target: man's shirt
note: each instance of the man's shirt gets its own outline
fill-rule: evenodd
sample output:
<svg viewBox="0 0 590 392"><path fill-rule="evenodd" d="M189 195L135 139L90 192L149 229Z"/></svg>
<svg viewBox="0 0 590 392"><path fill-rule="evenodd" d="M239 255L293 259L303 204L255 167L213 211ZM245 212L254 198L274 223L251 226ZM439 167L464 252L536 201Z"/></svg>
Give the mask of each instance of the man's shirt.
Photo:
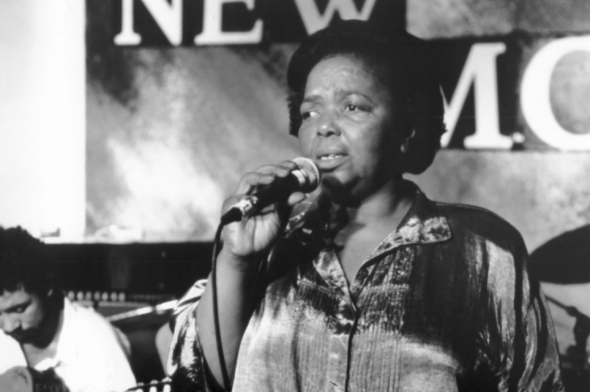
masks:
<svg viewBox="0 0 590 392"><path fill-rule="evenodd" d="M44 371L52 368L63 381L71 392L116 392L123 391L135 385L135 378L132 372L123 347L119 333L100 315L93 310L71 302L66 297L63 310L63 324L48 347L57 346L55 355L47 355L32 367L39 371ZM19 343L0 331L0 375L15 366L29 366Z"/></svg>

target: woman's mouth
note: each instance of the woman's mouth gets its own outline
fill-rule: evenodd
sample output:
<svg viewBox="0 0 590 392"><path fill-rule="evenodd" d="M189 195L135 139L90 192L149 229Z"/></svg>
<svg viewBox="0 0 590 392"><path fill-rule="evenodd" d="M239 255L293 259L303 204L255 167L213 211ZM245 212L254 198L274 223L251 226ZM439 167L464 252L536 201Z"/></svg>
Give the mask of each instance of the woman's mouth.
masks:
<svg viewBox="0 0 590 392"><path fill-rule="evenodd" d="M320 154L317 156L316 163L321 171L326 171L334 169L342 164L346 160L347 156L346 154L336 153L328 153L324 154Z"/></svg>
<svg viewBox="0 0 590 392"><path fill-rule="evenodd" d="M326 154L328 155L323 155L318 158L322 161L327 161L336 159L340 158L344 156L343 154Z"/></svg>

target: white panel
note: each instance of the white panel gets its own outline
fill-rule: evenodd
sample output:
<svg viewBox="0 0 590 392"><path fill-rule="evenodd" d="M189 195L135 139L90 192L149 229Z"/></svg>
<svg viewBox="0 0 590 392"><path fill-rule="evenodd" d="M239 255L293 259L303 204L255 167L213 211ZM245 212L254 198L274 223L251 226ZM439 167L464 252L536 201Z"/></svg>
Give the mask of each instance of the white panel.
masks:
<svg viewBox="0 0 590 392"><path fill-rule="evenodd" d="M84 0L2 0L0 5L0 50L2 57L0 64L0 159L0 225L7 227L20 225L36 236L59 229L60 236L47 241L82 241L85 227L85 65L84 30L85 25Z"/></svg>

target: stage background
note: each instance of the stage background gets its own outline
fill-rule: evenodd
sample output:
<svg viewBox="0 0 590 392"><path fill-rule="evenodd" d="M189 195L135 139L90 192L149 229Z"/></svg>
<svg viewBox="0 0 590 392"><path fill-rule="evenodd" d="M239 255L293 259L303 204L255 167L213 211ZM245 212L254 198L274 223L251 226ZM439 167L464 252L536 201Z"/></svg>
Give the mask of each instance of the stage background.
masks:
<svg viewBox="0 0 590 392"><path fill-rule="evenodd" d="M301 17L291 0L270 3L293 6L287 16L268 12L268 2L258 1L257 18L266 23L260 44L238 45L196 45L192 39L202 29L203 1L185 2L182 8L182 40L172 46L142 1L134 1L134 30L143 40L138 44L115 45L117 35L122 32L122 1L89 1L87 5L86 164L86 240L162 241L210 240L217 222L221 201L232 192L242 174L265 163L298 156L297 140L287 135L285 68L298 38L306 32L285 23L287 34L280 34L280 16L288 22ZM586 142L586 152L572 152L540 142L524 120L518 94L529 59L541 48L560 37L581 35L590 26L579 21L580 10L590 13L584 2L571 2L570 7L559 7L562 25L515 6L512 2L468 1L408 2L406 6L407 22L394 13L405 8L390 9L391 24L407 24L407 30L431 40L441 52L441 74L448 75L443 84L447 97L452 97L469 50L475 44L503 44L507 48L497 58L497 100L500 107L497 115L489 115L490 107L476 113L477 98L471 86L460 112L461 116L448 149L441 150L434 164L424 175L414 178L433 199L479 205L501 214L521 231L532 250L554 235L590 223L590 181L585 180L590 167L590 144ZM574 51L561 59L549 82L553 109L559 121L580 134L590 132L590 119L585 102L590 98L590 52ZM464 138L474 132L478 116L498 122L502 135L524 137L526 141L514 144L512 148L482 147L473 150L464 147ZM233 28L231 16L250 15L244 4L242 8L225 8L229 29ZM549 3L537 2L542 15L557 11ZM234 29L250 30L253 22ZM578 23L564 22L574 15Z"/></svg>

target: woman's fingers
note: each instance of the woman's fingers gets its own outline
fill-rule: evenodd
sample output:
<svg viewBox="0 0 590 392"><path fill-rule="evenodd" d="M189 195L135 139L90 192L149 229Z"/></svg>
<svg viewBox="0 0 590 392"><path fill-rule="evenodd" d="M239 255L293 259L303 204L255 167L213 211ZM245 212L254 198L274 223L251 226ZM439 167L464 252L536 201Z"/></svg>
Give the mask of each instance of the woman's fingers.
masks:
<svg viewBox="0 0 590 392"><path fill-rule="evenodd" d="M237 188L236 194L238 195L251 194L253 190L259 187L270 184L276 179L276 174L272 173L267 173L251 172L245 174L240 181Z"/></svg>
<svg viewBox="0 0 590 392"><path fill-rule="evenodd" d="M256 171L247 173L242 177L235 195L225 200L222 207L222 214L224 214L232 207L239 203L244 203L247 196L255 193L257 188L269 187L271 191L274 185L280 193L280 182L294 170L298 168L294 162L290 161L284 161L275 165L266 165L259 167ZM306 199L306 196L300 192L295 192L285 200L276 200L278 203L272 203L255 213L260 216L275 212L279 209L279 216L282 221L292 206ZM273 185L276 181L277 184Z"/></svg>
<svg viewBox="0 0 590 392"><path fill-rule="evenodd" d="M258 187L270 184L280 178L284 178L290 174L290 172L297 168L297 165L291 161L284 161L276 165L266 165L259 167L256 171L247 173L242 178L238 186L236 193L239 194L249 194L257 187Z"/></svg>
<svg viewBox="0 0 590 392"><path fill-rule="evenodd" d="M227 225L224 231L224 243L228 251L241 257L250 256L268 248L285 227L293 205L305 200L306 196L300 192L295 192L287 197L285 193L273 200L274 191L278 190L280 195L281 182L297 167L292 161L285 161L275 165L265 165L252 172L248 173L241 179L237 193L224 201L222 211L225 215L232 207L238 205L248 209L246 202L256 188L271 187L265 191L272 191L273 197L269 197L269 192L260 192L260 205L248 214L248 219L242 220L236 224Z"/></svg>
<svg viewBox="0 0 590 392"><path fill-rule="evenodd" d="M265 173L273 172L276 170L280 171L282 174L286 175L291 171L297 168L297 166L294 162L289 160L285 160L277 164L264 165L260 167L255 171Z"/></svg>
<svg viewBox="0 0 590 392"><path fill-rule="evenodd" d="M296 192L292 194L291 194L287 201L287 206L292 207L297 204L307 199L308 197L307 195L301 192Z"/></svg>

